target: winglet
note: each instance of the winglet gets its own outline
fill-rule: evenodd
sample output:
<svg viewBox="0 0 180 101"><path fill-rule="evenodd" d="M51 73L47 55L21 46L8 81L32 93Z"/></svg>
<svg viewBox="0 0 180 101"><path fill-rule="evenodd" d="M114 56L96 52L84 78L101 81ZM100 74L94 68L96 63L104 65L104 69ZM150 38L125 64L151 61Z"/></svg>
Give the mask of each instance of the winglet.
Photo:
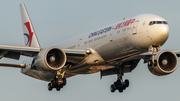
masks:
<svg viewBox="0 0 180 101"><path fill-rule="evenodd" d="M30 19L24 3L21 3L20 6L21 15L22 23L24 37L25 43L26 46L31 47L40 47L40 44L39 43L35 32Z"/></svg>

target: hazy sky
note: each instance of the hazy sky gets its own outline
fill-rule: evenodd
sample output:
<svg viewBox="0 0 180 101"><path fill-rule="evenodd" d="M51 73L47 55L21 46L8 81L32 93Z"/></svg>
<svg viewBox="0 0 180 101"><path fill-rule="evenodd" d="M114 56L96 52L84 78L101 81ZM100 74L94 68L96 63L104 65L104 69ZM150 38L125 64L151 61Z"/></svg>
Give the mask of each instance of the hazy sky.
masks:
<svg viewBox="0 0 180 101"><path fill-rule="evenodd" d="M140 14L145 13L149 13L156 14L166 19L169 24L170 28L170 35L168 40L162 48L163 49L180 49L180 34L180 30L179 26L180 20L180 0L174 0L173 1L167 0L151 0L147 1L143 0L1 0L0 7L0 44L13 45L17 45L24 46L24 39L22 31L21 19L20 14L19 5L22 1L25 3L34 26L37 35L39 40L42 47L45 47L58 42L69 38L110 24L121 20L125 17L131 17ZM10 68L0 68L0 101L180 101L180 78L180 71L179 66L176 71L170 75L161 77L155 76L149 72L147 64L143 64L142 60L133 72L124 75L124 79L130 79L130 85L123 93L119 93L117 90L114 94L110 92L110 85L117 79L116 75L104 77L100 81L100 73L93 74L87 75L81 75L73 77L67 79L67 85L59 92L54 89L50 93L47 89L48 82L41 81L27 76L20 73L20 69ZM20 61L16 61L5 59L0 60L0 62L7 62L20 63L23 61L23 57Z"/></svg>

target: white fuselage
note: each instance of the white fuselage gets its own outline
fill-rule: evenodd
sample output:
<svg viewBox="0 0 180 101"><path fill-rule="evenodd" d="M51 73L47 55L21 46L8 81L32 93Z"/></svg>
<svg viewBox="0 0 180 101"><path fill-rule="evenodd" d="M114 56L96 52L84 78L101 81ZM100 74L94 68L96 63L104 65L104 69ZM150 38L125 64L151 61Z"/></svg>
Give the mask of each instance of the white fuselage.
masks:
<svg viewBox="0 0 180 101"><path fill-rule="evenodd" d="M152 46L161 46L164 44L168 37L169 33L169 26L166 24L156 24L150 25L148 24L152 21L166 21L163 18L156 15L148 14L143 14L118 22L113 24L87 33L81 35L62 42L54 46L57 46L63 49L63 48L68 49L66 48L73 49L86 49L90 48L95 49L106 62L111 61L118 59L124 58L130 56L139 54L145 52L147 52L149 47Z"/></svg>
<svg viewBox="0 0 180 101"><path fill-rule="evenodd" d="M98 29L78 36L64 41L54 45L52 46L58 47L62 49L92 49L98 53L102 58L105 62L105 63L104 67L101 68L97 66L91 67L94 65L83 64L82 66L81 64L71 68L72 69L71 73L75 73L73 75L81 74L85 74L98 72L103 69L105 69L106 65L114 65L117 61L146 52L148 51L149 47L154 46L161 46L165 43L168 38L169 34L169 27L165 19L156 15L150 14L143 14L130 18L126 19L122 21L112 24L108 26L104 27ZM53 73L45 74L37 72L37 74L42 76L40 78L36 77L36 78L48 81L46 77L50 78L50 74L53 78ZM30 71L28 75L33 76ZM106 68L108 69L109 67ZM34 70L32 73L33 74Z"/></svg>

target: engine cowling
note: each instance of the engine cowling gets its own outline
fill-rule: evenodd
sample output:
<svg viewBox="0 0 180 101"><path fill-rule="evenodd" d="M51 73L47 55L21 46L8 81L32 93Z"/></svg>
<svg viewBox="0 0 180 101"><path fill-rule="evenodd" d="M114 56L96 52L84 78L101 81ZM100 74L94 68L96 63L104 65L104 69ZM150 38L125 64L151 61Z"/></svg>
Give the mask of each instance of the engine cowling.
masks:
<svg viewBox="0 0 180 101"><path fill-rule="evenodd" d="M34 61L36 69L37 69L44 72L51 72L60 70L65 64L66 62L66 53L65 55L64 51L57 47L51 47L49 48L43 49L37 56Z"/></svg>
<svg viewBox="0 0 180 101"><path fill-rule="evenodd" d="M178 60L177 56L174 52L166 50L164 51L162 51L155 55L155 59L154 57L155 64L152 64L152 63L151 59L148 64L148 68L151 73L158 76L162 76L167 75L175 71L178 65Z"/></svg>

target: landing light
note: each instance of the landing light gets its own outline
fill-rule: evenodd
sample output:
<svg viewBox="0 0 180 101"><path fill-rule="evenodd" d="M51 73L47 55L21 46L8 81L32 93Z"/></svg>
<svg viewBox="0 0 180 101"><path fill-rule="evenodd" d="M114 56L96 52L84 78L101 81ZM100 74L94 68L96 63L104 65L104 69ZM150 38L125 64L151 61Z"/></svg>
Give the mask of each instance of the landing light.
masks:
<svg viewBox="0 0 180 101"><path fill-rule="evenodd" d="M87 54L91 54L91 50L89 49L87 49L86 52Z"/></svg>

